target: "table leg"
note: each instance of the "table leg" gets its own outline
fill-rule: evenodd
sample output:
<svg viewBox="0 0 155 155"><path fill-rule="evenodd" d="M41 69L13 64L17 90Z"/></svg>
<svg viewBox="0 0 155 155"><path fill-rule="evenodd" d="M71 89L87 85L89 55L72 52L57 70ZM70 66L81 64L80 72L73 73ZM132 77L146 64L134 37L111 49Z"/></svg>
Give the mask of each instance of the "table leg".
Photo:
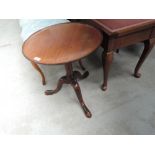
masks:
<svg viewBox="0 0 155 155"><path fill-rule="evenodd" d="M45 77L42 71L39 66L35 63L31 61L31 63L35 69L39 72L42 78L42 84L45 85L46 84Z"/></svg>
<svg viewBox="0 0 155 155"><path fill-rule="evenodd" d="M86 116L87 117L89 118L93 115L91 113L85 104L83 100L83 97L82 96L80 87L77 81L75 80L73 80L71 86L72 84L72 88L73 87L78 99L83 110Z"/></svg>
<svg viewBox="0 0 155 155"><path fill-rule="evenodd" d="M103 52L102 58L103 68L103 74L104 72L103 76L104 78L103 79L103 83L101 87L101 88L103 91L107 90L107 86L108 76L111 64L112 64L113 58L113 51L109 52Z"/></svg>
<svg viewBox="0 0 155 155"><path fill-rule="evenodd" d="M78 71L73 71L73 75L75 79L77 79L81 80L86 78L87 76L88 78L89 72L87 71L83 74L82 74Z"/></svg>
<svg viewBox="0 0 155 155"><path fill-rule="evenodd" d="M116 53L119 53L119 49L118 50L117 48Z"/></svg>
<svg viewBox="0 0 155 155"><path fill-rule="evenodd" d="M87 72L86 72L82 75L81 73L77 71L73 71L72 64L73 63L67 63L66 65L65 63L66 75L66 76L61 77L58 82L57 87L55 90L49 90L45 91L45 94L48 95L52 95L56 93L61 90L61 89L64 83L65 84L71 84L74 89L75 92L77 96L81 106L86 116L89 118L92 116L91 113L85 104L83 100L83 98L81 92L80 87L77 81L78 78L83 79L87 77L89 73Z"/></svg>
<svg viewBox="0 0 155 155"><path fill-rule="evenodd" d="M79 62L79 66L80 66L82 70L86 70L84 66L83 65L82 60L77 61Z"/></svg>
<svg viewBox="0 0 155 155"><path fill-rule="evenodd" d="M139 72L140 69L145 60L151 51L153 47L153 43L149 40L145 40L147 41L144 41L144 49L142 54L135 68L134 75L136 78L140 78L141 76L141 74Z"/></svg>
<svg viewBox="0 0 155 155"><path fill-rule="evenodd" d="M45 93L47 95L52 95L60 91L63 85L66 81L65 77L63 77L59 79L57 86L55 90L46 90Z"/></svg>

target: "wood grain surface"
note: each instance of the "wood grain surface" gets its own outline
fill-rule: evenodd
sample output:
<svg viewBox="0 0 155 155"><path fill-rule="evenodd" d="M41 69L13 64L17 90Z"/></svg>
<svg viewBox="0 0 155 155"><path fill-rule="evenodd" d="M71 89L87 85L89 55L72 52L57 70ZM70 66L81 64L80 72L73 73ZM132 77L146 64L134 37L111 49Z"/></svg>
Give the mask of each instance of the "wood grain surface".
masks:
<svg viewBox="0 0 155 155"><path fill-rule="evenodd" d="M67 23L63 24L59 24L54 26L50 26L35 33L28 38L23 45L23 55L31 61L42 64L63 64L77 60L78 60L88 55L96 49L101 44L102 40L102 36L99 30L98 30L91 26L86 24L74 23Z"/></svg>

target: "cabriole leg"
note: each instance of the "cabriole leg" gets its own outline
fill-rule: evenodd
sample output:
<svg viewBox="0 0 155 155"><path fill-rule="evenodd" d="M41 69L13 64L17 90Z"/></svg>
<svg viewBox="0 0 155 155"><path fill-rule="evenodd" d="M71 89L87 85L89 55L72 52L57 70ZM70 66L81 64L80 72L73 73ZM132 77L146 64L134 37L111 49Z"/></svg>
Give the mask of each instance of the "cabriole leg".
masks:
<svg viewBox="0 0 155 155"><path fill-rule="evenodd" d="M111 64L112 64L113 58L113 52L103 52L102 58L103 68L103 83L101 87L101 88L103 91L107 90L108 76Z"/></svg>
<svg viewBox="0 0 155 155"><path fill-rule="evenodd" d="M153 47L153 43L149 40L145 40L147 41L144 41L144 49L142 54L135 68L134 75L136 78L140 78L141 76L141 74L139 72L140 69L145 60L151 51Z"/></svg>

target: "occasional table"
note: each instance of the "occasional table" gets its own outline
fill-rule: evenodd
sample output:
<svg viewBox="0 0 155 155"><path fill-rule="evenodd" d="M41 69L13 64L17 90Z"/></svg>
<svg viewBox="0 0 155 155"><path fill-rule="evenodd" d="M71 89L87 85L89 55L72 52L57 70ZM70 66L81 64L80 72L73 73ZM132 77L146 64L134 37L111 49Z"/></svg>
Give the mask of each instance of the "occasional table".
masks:
<svg viewBox="0 0 155 155"><path fill-rule="evenodd" d="M81 93L80 87L77 80L82 79L88 76L89 72L84 72L86 73L82 74L78 71L73 71L72 62L79 60L85 57L91 53L96 49L98 48L102 41L102 36L100 32L96 29L93 27L89 25L77 23L64 23L66 24L61 24L47 27L35 33L28 38L23 45L23 53L25 57L31 61L39 64L50 65L65 65L66 75L60 78L57 85L56 89L52 90L49 90L45 91L46 96L47 95L51 95L57 93L62 88L63 84L70 84L73 88L76 94L82 108L86 116L90 118L92 115L90 111L85 104Z"/></svg>
<svg viewBox="0 0 155 155"><path fill-rule="evenodd" d="M109 71L113 58L113 52L116 51L118 52L118 49L122 47L128 46L139 42L143 42L144 44L144 49L142 54L135 68L134 75L137 79L138 78L142 75L139 73L140 68L148 55L153 47L153 46L155 42L155 20L153 19L88 19L86 20L79 20L82 22L92 25L97 28L102 32L104 39L102 43L102 47L104 48L103 57L102 55L103 61L103 73L104 71L103 77L103 81L102 90L106 90L107 88L107 84Z"/></svg>

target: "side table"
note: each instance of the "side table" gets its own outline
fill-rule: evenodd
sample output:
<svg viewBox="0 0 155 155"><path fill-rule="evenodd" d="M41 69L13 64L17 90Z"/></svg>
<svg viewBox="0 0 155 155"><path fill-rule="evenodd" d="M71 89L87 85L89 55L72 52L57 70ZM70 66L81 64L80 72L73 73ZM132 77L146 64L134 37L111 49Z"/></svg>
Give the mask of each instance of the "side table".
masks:
<svg viewBox="0 0 155 155"><path fill-rule="evenodd" d="M62 24L51 26L50 26L35 33L31 36L25 42L23 45L23 53L25 57L31 61L39 64L50 65L65 65L66 75L60 78L58 82L57 86L55 90L49 90L45 91L46 96L47 95L52 95L56 93L61 90L63 84L70 84L73 88L77 96L83 110L86 116L90 118L92 115L90 111L85 104L81 93L80 87L77 80L79 79L83 79L87 77L89 73L87 72L86 71L83 75L78 71L73 71L72 62L79 60L85 57L91 53L100 46L100 45L102 41L102 36L100 32L96 29L93 27L89 25L77 23L64 23L66 24Z"/></svg>
<svg viewBox="0 0 155 155"><path fill-rule="evenodd" d="M115 51L119 52L118 51L119 48L127 46L138 43L139 42L143 42L144 44L144 49L134 71L134 75L136 78L140 78L141 74L139 72L140 69L145 60L151 51L155 42L155 20L153 19L88 19L86 20L80 20L80 21L91 25L97 28L101 31L104 38L103 43L102 41L102 46L104 50L102 57L103 61L103 79L102 90L107 90L108 78L109 71L113 60L113 52Z"/></svg>

